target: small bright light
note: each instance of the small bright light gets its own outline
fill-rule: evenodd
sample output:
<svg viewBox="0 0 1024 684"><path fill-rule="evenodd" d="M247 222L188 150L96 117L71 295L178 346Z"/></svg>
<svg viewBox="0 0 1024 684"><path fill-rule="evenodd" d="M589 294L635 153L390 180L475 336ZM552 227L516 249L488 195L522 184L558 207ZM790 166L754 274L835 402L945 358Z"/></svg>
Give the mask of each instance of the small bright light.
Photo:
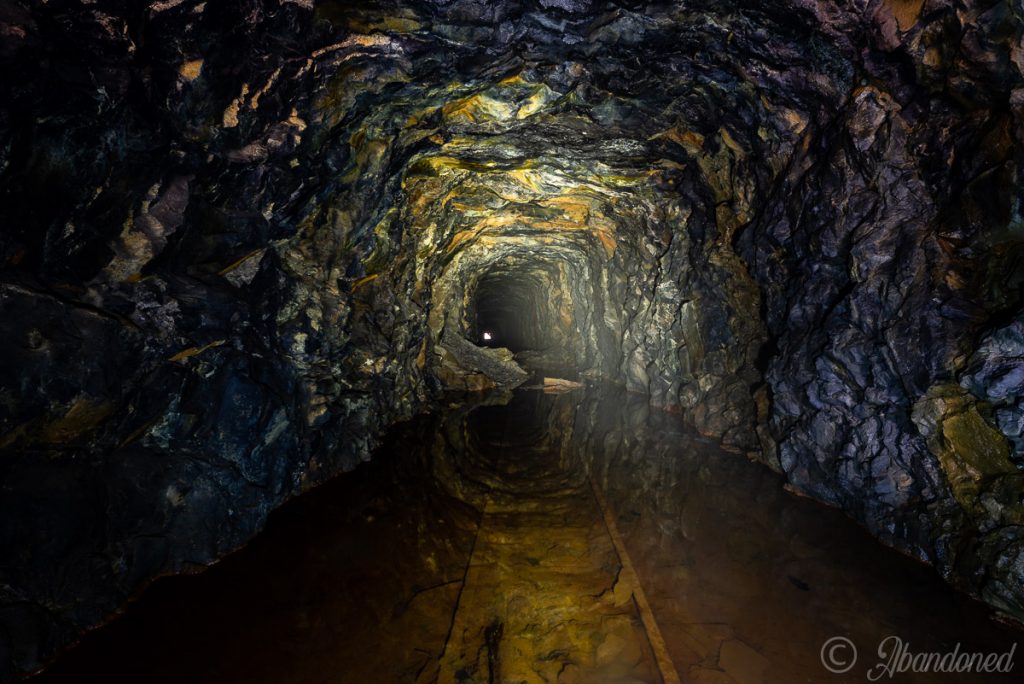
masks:
<svg viewBox="0 0 1024 684"><path fill-rule="evenodd" d="M492 336L490 332L483 332L482 336L484 341L488 341L492 340Z"/></svg>

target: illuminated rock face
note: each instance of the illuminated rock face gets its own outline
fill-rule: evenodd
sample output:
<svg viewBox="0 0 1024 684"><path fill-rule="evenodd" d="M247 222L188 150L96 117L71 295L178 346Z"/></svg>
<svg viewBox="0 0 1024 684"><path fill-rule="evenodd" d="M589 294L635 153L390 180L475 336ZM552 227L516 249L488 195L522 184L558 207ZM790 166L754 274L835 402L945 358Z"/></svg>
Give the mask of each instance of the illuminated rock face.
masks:
<svg viewBox="0 0 1024 684"><path fill-rule="evenodd" d="M882 539L935 564L948 578L1014 615L1024 616L1024 538L1021 476L1024 357L1019 323L1024 49L1019 11L1009 2L827 2L611 4L577 0L525 2L201 3L188 0L153 4L52 2L28 12L12 4L0 16L4 64L0 151L3 371L0 431L5 483L2 548L35 550L4 569L9 619L34 626L8 657L11 668L30 665L82 627L97 622L150 576L209 562L249 538L283 499L365 459L382 429L455 391L517 382L505 352L482 352L509 373L499 382L454 349L492 327L523 363L621 384L786 475L792 486L849 512Z"/></svg>

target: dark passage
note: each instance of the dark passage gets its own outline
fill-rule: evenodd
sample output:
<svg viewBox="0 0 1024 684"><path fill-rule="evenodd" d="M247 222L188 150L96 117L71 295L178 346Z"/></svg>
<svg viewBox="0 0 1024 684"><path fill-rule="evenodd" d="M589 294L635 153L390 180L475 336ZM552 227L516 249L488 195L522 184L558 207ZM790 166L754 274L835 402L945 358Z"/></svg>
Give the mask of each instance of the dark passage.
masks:
<svg viewBox="0 0 1024 684"><path fill-rule="evenodd" d="M553 323L549 301L550 291L546 291L542 282L533 275L511 272L488 273L480 281L473 296L473 306L475 317L474 340L483 346L507 348L514 352L545 349L553 345Z"/></svg>
<svg viewBox="0 0 1024 684"><path fill-rule="evenodd" d="M686 682L797 682L862 681L880 639L897 634L920 650L1007 650L1020 635L989 620L988 609L954 592L929 568L881 546L840 512L784 492L782 478L736 454L724 452L683 427L677 417L651 410L645 397L592 388L558 395L526 390L397 425L373 460L282 507L253 542L200 575L159 579L115 622L93 632L33 682L224 682L280 684L306 682L671 682L672 670ZM858 645L863 658L845 681L822 670L818 649L830 635L844 635ZM1016 681L1016 675L959 676L955 682ZM906 676L912 682L954 681L937 676ZM653 609L645 617L635 597L643 594Z"/></svg>
<svg viewBox="0 0 1024 684"><path fill-rule="evenodd" d="M1024 19L1020 0L159 0L0 0L0 684L29 676L121 610L126 617L89 635L44 678L53 681L413 682L786 684L829 679L818 652L830 635L853 638L861 652L855 682L887 634L945 653L965 638L992 654L1013 639L953 589L1024 625Z"/></svg>

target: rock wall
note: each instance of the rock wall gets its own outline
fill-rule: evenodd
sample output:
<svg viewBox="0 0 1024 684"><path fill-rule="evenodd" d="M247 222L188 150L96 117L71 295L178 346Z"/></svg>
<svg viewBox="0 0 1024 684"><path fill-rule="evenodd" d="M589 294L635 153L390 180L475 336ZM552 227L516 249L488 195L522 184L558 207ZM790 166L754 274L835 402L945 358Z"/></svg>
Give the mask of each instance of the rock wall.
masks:
<svg viewBox="0 0 1024 684"><path fill-rule="evenodd" d="M8 673L37 665L86 626L95 625L154 575L206 565L252 536L280 501L366 458L384 427L432 404L445 390L486 386L473 368L452 374L443 337L473 338L480 283L518 280L557 294L534 331L575 372L616 382L686 416L698 429L784 472L794 487L848 511L881 538L935 564L952 580L1012 614L1024 616L1019 463L1021 382L1019 267L1024 47L1019 6L1006 1L674 3L564 1L342 2L18 2L0 2L0 58L9 77L0 81L0 303L5 363L0 366L1 548L15 550L0 566L0 620L6 627L0 666Z"/></svg>
<svg viewBox="0 0 1024 684"><path fill-rule="evenodd" d="M1021 481L1004 442L1014 437L1013 408L1004 408L1001 422L993 413L993 405L1013 405L1013 356L995 350L1008 331L985 333L1019 316L1020 182L1020 78L1020 11L1000 2L974 6L929 2L912 7L897 3L872 5L867 12L835 11L824 26L859 53L857 83L810 146L794 154L776 192L778 197L751 226L744 253L763 288L772 355L764 367L772 404L770 427L783 469L796 487L851 513L881 539L936 564L948 577L1013 615L1022 616ZM848 27L865 22L870 29L853 34ZM980 400L957 387L958 380Z"/></svg>

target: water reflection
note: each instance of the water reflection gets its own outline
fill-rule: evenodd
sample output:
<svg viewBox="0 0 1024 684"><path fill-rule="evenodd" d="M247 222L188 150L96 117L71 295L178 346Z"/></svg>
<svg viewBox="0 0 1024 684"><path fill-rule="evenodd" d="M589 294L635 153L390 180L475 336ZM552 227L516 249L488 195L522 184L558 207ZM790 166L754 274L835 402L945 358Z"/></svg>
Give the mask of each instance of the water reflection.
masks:
<svg viewBox="0 0 1024 684"><path fill-rule="evenodd" d="M931 570L880 546L841 514L786 493L776 475L685 431L675 417L648 409L644 398L593 389L556 395L523 389L496 403L455 409L396 428L375 460L282 508L255 542L201 575L158 580L121 619L93 633L33 682L204 682L658 682L676 672L683 682L861 681L880 640L897 634L920 650L1006 650L1021 635L989 622L984 608L949 591ZM820 664L819 648L832 635L845 635L860 647L862 662L846 676L831 676ZM900 682L952 681L949 676L903 674ZM636 587L621 569L624 556L636 567ZM645 617L634 595L643 592L653 614ZM651 618L667 653L651 635ZM979 675L977 681L1000 681L1000 675Z"/></svg>

